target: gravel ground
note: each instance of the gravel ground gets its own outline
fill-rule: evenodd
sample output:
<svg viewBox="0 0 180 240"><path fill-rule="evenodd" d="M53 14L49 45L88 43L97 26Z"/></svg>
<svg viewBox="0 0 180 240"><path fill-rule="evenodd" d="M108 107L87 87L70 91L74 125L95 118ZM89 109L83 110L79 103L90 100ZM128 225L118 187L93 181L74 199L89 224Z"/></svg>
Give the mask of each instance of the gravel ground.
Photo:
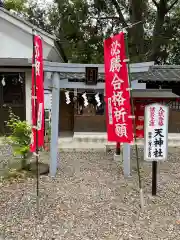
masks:
<svg viewBox="0 0 180 240"><path fill-rule="evenodd" d="M169 161L159 164L158 189L158 193L157 197L151 197L151 165L145 162L141 162L145 203L145 209L143 213L140 210L140 201L138 187L138 180L136 171L133 165L132 177L128 179L124 179L121 166L114 162L112 154L85 152L87 153L61 153L60 169L55 179L45 176L41 177L40 182L40 209L38 217L36 213L36 180L30 178L19 182L11 183L5 182L0 184L1 193L0 196L0 239L34 240L44 239L45 240L104 240L121 240L132 239L155 240L159 239L174 240L180 240L180 187L179 183L180 175L180 167L179 156L180 150L176 149L171 149L169 155ZM143 153L141 149L140 154L142 159ZM134 152L132 155L134 161Z"/></svg>

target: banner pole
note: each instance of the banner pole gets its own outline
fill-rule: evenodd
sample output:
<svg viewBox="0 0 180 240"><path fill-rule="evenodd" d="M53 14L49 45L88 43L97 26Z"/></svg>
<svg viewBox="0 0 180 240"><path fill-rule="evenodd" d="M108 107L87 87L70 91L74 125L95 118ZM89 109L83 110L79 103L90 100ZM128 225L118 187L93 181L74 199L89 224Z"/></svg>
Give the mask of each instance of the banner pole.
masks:
<svg viewBox="0 0 180 240"><path fill-rule="evenodd" d="M120 155L121 153L121 149L120 142L117 142L116 145L116 155Z"/></svg>
<svg viewBox="0 0 180 240"><path fill-rule="evenodd" d="M129 80L130 94L131 104L132 112L133 120L132 118L133 124L134 138L135 144L136 160L137 165L138 179L139 183L140 199L141 206L142 212L144 209L144 200L142 184L140 169L139 158L137 142L136 130L135 113L134 108L134 104L132 96L132 88L131 79L130 66L129 61L127 62L128 68L128 76ZM125 43L126 55L127 59L129 59L129 55L128 42L128 38L127 33L124 32L125 38Z"/></svg>
<svg viewBox="0 0 180 240"><path fill-rule="evenodd" d="M39 161L39 157L38 140L38 135L37 122L38 112L37 99L36 84L37 86L36 77L36 60L35 56L36 52L35 45L35 31L33 28L32 32L33 40L33 60L34 76L34 97L35 113L35 126L32 127L35 127L36 137L35 136L36 142L36 150L35 154L36 158L36 198L37 210L39 213L39 167L38 163Z"/></svg>
<svg viewBox="0 0 180 240"><path fill-rule="evenodd" d="M156 196L157 190L157 161L152 161L152 196Z"/></svg>

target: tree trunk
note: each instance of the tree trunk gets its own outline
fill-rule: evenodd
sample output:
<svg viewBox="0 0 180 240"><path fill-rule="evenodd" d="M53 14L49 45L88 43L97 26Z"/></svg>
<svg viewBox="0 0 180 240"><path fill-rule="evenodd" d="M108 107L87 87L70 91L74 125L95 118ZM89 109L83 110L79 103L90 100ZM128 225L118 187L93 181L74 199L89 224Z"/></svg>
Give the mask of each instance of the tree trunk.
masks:
<svg viewBox="0 0 180 240"><path fill-rule="evenodd" d="M130 0L130 10L129 8L130 20L131 24L135 24L129 31L130 49L131 54L136 62L139 61L143 61L144 57L144 36L143 17L144 19L143 15L145 8L145 4L144 0L139 0L133 1L135 0Z"/></svg>
<svg viewBox="0 0 180 240"><path fill-rule="evenodd" d="M151 4L153 3L157 10L155 22L153 32L152 40L150 45L148 53L146 48L145 50L145 45L144 22L145 14L148 7L148 0L129 0L129 13L130 17L129 19L131 24L136 24L131 27L133 28L128 29L129 47L130 60L134 62L147 61L154 61L155 63L159 63L158 61L161 56L162 37L164 37L163 27L165 22L165 17L168 12L177 4L178 4L179 0L152 0ZM111 0L112 5L116 8L117 14L118 12L120 22L123 27L126 27L127 25L120 6L120 0Z"/></svg>
<svg viewBox="0 0 180 240"><path fill-rule="evenodd" d="M163 25L165 20L165 16L167 12L167 0L161 0L158 6L157 5L157 10L156 19L153 32L152 43L148 58L148 60L153 61L155 61L155 63L158 63L158 56L159 56L162 39L160 39L164 36L162 36L163 30Z"/></svg>

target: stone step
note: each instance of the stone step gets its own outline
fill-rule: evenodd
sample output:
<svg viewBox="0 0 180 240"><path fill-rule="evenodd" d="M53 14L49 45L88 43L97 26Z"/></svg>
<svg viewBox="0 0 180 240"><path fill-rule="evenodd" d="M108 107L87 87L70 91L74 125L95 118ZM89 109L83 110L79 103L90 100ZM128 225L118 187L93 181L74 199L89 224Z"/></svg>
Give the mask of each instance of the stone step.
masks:
<svg viewBox="0 0 180 240"><path fill-rule="evenodd" d="M86 134L80 133L82 134L74 134L74 135L72 139L73 142L96 143L101 143L107 145L116 145L116 143L110 142L107 141L107 135L105 134L91 134ZM176 146L176 145L180 146L180 134L169 134L168 139L169 146L170 145ZM142 139L137 139L137 143L138 145L142 145L144 144L144 140ZM134 143L131 144L134 145Z"/></svg>
<svg viewBox="0 0 180 240"><path fill-rule="evenodd" d="M71 149L72 151L75 149L77 149L77 151L81 150L90 149L101 149L106 150L111 148L114 149L116 145L116 143L114 142L108 142L106 136L106 134L92 134L94 135L86 134L79 135L81 134L77 135L73 136L75 137L69 137L59 138L58 141L58 148L61 150L68 151L68 149ZM169 134L169 138L168 141L169 147L180 147L180 134ZM143 146L143 140L141 139L142 140L138 140L137 143L139 146ZM3 138L0 138L0 145L3 145Z"/></svg>

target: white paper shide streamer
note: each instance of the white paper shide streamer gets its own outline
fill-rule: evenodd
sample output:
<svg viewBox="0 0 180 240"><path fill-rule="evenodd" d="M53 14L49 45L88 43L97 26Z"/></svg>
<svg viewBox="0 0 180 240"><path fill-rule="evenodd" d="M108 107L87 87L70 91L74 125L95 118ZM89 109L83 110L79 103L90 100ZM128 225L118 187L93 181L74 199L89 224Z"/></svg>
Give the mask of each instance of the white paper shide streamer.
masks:
<svg viewBox="0 0 180 240"><path fill-rule="evenodd" d="M3 77L1 82L4 87L6 84L4 76Z"/></svg>
<svg viewBox="0 0 180 240"><path fill-rule="evenodd" d="M95 96L95 100L96 100L98 108L101 104L100 97L99 98L99 94L98 92Z"/></svg>
<svg viewBox="0 0 180 240"><path fill-rule="evenodd" d="M67 91L65 92L66 100L66 104L70 104L71 102L69 94L69 91Z"/></svg>
<svg viewBox="0 0 180 240"><path fill-rule="evenodd" d="M88 105L88 101L86 93L85 92L82 96L82 97L84 100L84 106L87 107Z"/></svg>
<svg viewBox="0 0 180 240"><path fill-rule="evenodd" d="M82 94L82 98L84 99L84 106L87 107L89 105L86 91L85 93ZM102 103L101 102L100 97L98 92L95 96L94 96L98 107L100 107ZM70 97L70 93L71 92L67 91L65 93L66 100L66 104L70 104L71 102ZM74 102L77 98L77 93L78 92L74 91L74 98L73 100Z"/></svg>

